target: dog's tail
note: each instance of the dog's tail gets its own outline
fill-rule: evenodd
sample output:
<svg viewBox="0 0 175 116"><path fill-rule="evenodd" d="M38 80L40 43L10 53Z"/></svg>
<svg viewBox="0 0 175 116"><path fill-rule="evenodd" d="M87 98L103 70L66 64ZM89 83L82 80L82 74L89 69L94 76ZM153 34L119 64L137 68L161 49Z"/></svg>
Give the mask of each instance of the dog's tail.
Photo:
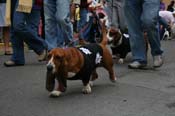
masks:
<svg viewBox="0 0 175 116"><path fill-rule="evenodd" d="M105 17L102 21L101 19L102 25L102 41L100 43L101 45L106 46L108 42L107 35L106 21Z"/></svg>

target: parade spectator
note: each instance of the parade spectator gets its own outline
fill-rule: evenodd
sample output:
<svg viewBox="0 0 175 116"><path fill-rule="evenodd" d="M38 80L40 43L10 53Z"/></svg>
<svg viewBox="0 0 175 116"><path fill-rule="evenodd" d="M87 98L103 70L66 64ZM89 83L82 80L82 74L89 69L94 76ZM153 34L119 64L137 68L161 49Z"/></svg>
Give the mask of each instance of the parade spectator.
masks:
<svg viewBox="0 0 175 116"><path fill-rule="evenodd" d="M133 0L135 1L129 0L125 0L125 6L124 6L127 24L130 37L130 40L131 50L133 58L133 62L128 65L128 68L137 69L141 69L146 67L147 65L146 45L145 43L143 30L144 31L146 31L150 45L151 49L151 53L153 57L153 66L156 68L162 66L163 62L162 56L163 50L162 52L161 47L158 29L158 12L160 8L160 0Z"/></svg>
<svg viewBox="0 0 175 116"><path fill-rule="evenodd" d="M159 15L160 17L159 22L161 26L160 31L160 38L161 40L164 39L163 36L165 32L166 31L167 31L169 36L171 36L171 29L175 22L175 18L173 14L175 14L175 12L165 11L159 11Z"/></svg>
<svg viewBox="0 0 175 116"><path fill-rule="evenodd" d="M7 55L11 55L12 53L10 49L10 43L9 45L10 41L10 32L9 34L10 30L9 25L6 24L6 15L5 17L6 11L6 0L0 0L0 27L2 27L2 34L4 45L4 54Z"/></svg>
<svg viewBox="0 0 175 116"><path fill-rule="evenodd" d="M72 43L73 39L73 26L70 20L70 0L44 0L44 7L45 25L45 38L46 42L48 45L48 49L49 51L54 48L59 47L64 47Z"/></svg>
<svg viewBox="0 0 175 116"><path fill-rule="evenodd" d="M23 0L12 0L12 9L16 8L13 13L12 11L13 14L11 30L11 39L13 50L13 54L10 60L7 61L3 64L8 67L16 66L20 66L25 64L24 51L24 42L26 42L30 48L34 50L38 56L38 60L41 61L45 60L46 56L46 52L47 46L44 40L38 36L38 28L40 17L40 11L42 0L35 0L33 5L32 1L27 1L29 7L31 4L31 7L32 8L23 6L24 2ZM15 6L17 6L17 7L15 8ZM20 7L18 7L19 6L20 4Z"/></svg>
<svg viewBox="0 0 175 116"><path fill-rule="evenodd" d="M175 1L173 0L172 0L168 6L167 9L167 11L173 12L174 10L174 5Z"/></svg>
<svg viewBox="0 0 175 116"><path fill-rule="evenodd" d="M171 29L172 27L175 23L175 18L173 14L175 13L175 12L165 11L159 11L159 16L160 16L159 20L160 26L160 37L161 41L162 39L166 39L164 37L165 30L167 34L168 32L168 37L169 35L168 39L172 38L170 37L171 35Z"/></svg>
<svg viewBox="0 0 175 116"><path fill-rule="evenodd" d="M173 15L173 12L167 11L159 11L159 16L163 18L170 26L170 27L175 23L175 19Z"/></svg>

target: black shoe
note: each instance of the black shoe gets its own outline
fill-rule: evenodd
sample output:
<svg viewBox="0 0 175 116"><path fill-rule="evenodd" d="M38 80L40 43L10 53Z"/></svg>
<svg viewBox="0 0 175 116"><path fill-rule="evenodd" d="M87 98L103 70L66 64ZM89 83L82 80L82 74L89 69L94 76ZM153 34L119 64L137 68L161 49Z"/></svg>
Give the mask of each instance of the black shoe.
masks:
<svg viewBox="0 0 175 116"><path fill-rule="evenodd" d="M4 62L4 66L9 67L22 66L24 66L24 64L18 64L11 60Z"/></svg>
<svg viewBox="0 0 175 116"><path fill-rule="evenodd" d="M141 63L137 61L135 61L131 63L128 65L128 68L133 69L145 69L147 66L147 64Z"/></svg>

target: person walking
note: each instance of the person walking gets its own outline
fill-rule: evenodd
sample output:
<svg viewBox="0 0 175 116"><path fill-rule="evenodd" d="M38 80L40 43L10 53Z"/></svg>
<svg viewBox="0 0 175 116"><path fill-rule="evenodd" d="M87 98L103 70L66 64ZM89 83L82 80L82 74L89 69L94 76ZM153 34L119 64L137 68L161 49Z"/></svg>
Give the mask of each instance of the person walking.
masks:
<svg viewBox="0 0 175 116"><path fill-rule="evenodd" d="M12 44L13 52L11 59L3 63L6 67L19 66L20 66L25 64L24 51L24 42L26 42L29 47L34 50L34 51L38 56L38 61L42 61L46 59L47 51L47 45L43 39L38 36L38 28L40 17L40 11L42 0L34 0L34 4L32 1L27 1L30 7L31 4L31 11L29 7L27 7L23 6L24 1L22 0L12 0L12 9L14 9L12 17L11 35L11 40ZM20 7L17 6L21 5L20 6ZM16 6L18 7L15 7Z"/></svg>
<svg viewBox="0 0 175 116"><path fill-rule="evenodd" d="M160 7L160 0L125 0L124 10L127 18L126 19L127 24L130 37L130 40L131 50L133 58L133 62L128 65L128 68L137 69L145 68L147 65L146 45L145 43L144 36L144 30L147 34L151 49L151 53L153 57L153 67L157 68L161 66L162 66L163 62L162 56L163 50L162 52L161 47L159 33L159 27L158 22L159 18L158 14Z"/></svg>

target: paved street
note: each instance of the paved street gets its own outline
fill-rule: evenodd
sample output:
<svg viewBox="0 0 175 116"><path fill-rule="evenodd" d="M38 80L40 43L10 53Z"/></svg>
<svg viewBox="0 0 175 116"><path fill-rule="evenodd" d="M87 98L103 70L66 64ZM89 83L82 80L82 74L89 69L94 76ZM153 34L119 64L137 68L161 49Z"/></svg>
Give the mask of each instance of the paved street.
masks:
<svg viewBox="0 0 175 116"><path fill-rule="evenodd" d="M115 64L115 70L118 77L118 81L114 84L109 81L107 72L103 68L99 68L98 70L100 78L96 80L92 89L92 93L88 95L81 94L82 85L81 81L69 81L67 91L61 96L57 98L49 98L48 93L45 89L45 79L46 67L44 62L42 63L37 62L37 56L32 52L26 52L26 65L21 67L5 68L2 63L11 57L1 55L0 58L0 116L175 116L175 40L169 40L167 41L162 41L162 47L164 50L164 56L165 62L163 66L159 69L155 70L151 68L148 70L133 70L127 68L127 64L130 60L131 55L128 55L127 60L124 64ZM151 67L152 59L149 54L149 67Z"/></svg>

